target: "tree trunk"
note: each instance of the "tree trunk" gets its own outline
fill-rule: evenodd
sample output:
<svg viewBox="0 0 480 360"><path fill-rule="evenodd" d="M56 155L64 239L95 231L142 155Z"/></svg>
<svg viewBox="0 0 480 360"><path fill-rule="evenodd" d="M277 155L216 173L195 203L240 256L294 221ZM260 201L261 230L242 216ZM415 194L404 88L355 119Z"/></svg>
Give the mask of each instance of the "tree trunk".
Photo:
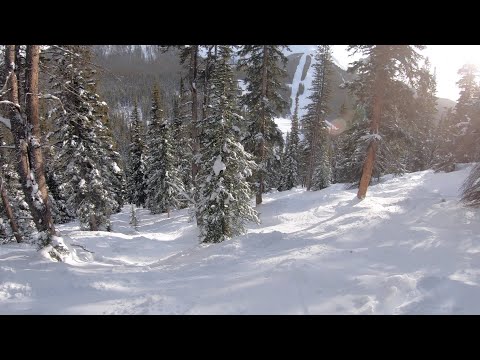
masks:
<svg viewBox="0 0 480 360"><path fill-rule="evenodd" d="M0 176L0 189L2 201L5 209L6 215L9 221L10 225L11 228L16 239L18 243L22 243L22 236L19 230L18 225L13 212L7 193L3 179L3 177L1 173Z"/></svg>
<svg viewBox="0 0 480 360"><path fill-rule="evenodd" d="M98 231L98 227L95 214L91 214L90 216L89 223L90 231Z"/></svg>
<svg viewBox="0 0 480 360"><path fill-rule="evenodd" d="M380 120L382 112L384 93L384 78L385 76L384 71L380 70L376 77L374 87L374 93L372 111L372 118L370 126L370 134L378 134ZM372 175L375 162L377 148L378 146L377 139L372 139L367 149L366 159L365 160L362 171L362 176L360 181L359 188L357 195L358 199L364 199L371 180ZM380 65L383 65L383 60Z"/></svg>
<svg viewBox="0 0 480 360"><path fill-rule="evenodd" d="M266 164L265 143L266 122L265 115L265 107L264 100L267 94L267 78L268 74L267 69L268 51L268 47L266 44L263 49L262 79L261 100L262 104L261 108L260 121L260 132L262 135L258 147L258 154L260 167L258 180L259 184L257 191L256 198L256 205L263 203L262 195L264 191L264 176Z"/></svg>
<svg viewBox="0 0 480 360"><path fill-rule="evenodd" d="M38 90L40 45L27 45L26 56L26 74L25 72L26 81L25 92L27 121L31 127L31 134L28 140L28 148L31 165L38 188L39 196L43 205L38 209L37 228L40 232L46 231L48 235L55 235L55 230L50 207L45 175L45 168L42 150L40 145L41 135L39 116L39 103Z"/></svg>
<svg viewBox="0 0 480 360"><path fill-rule="evenodd" d="M25 121L20 110L18 95L18 81L14 70L16 45L6 45L6 51L5 62L9 76L7 98L17 106L10 106L9 116L11 121L11 126L18 157L18 171L24 194L38 232L46 232L48 245L51 236L55 234L48 199L44 170L43 158L39 144L40 133L38 111L38 83L39 45L27 45L27 57L26 86L25 93L29 95L26 98L26 110L28 125ZM34 191L38 185L38 191Z"/></svg>

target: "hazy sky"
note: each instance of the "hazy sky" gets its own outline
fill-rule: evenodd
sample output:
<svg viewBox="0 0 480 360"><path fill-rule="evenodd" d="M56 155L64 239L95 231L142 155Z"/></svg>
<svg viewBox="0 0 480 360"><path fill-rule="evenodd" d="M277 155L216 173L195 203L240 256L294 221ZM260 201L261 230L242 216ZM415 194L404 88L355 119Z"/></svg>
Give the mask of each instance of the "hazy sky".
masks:
<svg viewBox="0 0 480 360"><path fill-rule="evenodd" d="M437 97L446 98L457 101L459 94L459 90L456 84L458 77L457 71L466 63L473 63L480 67L480 45L429 45L422 53L429 57L432 67L432 71L436 66L437 80ZM347 45L333 45L333 55L338 62L346 68L351 61L346 50Z"/></svg>

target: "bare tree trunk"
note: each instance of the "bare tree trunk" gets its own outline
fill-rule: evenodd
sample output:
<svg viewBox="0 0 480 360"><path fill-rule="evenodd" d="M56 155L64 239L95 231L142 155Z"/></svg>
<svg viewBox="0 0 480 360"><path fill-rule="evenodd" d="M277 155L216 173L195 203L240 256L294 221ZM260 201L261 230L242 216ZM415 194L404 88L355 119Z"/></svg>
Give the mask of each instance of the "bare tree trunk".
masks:
<svg viewBox="0 0 480 360"><path fill-rule="evenodd" d="M50 235L55 235L56 232L53 224L53 220L50 207L45 175L45 168L42 150L40 144L41 134L39 116L39 103L38 90L40 45L27 45L26 56L27 67L26 68L26 83L25 92L27 121L31 127L31 135L29 139L29 155L35 179L37 183L42 205L39 210L38 223L37 227L39 231L45 231Z"/></svg>
<svg viewBox="0 0 480 360"><path fill-rule="evenodd" d="M5 209L6 215L9 221L10 225L11 228L16 239L18 243L22 243L22 236L19 230L18 225L13 212L7 193L4 183L2 174L0 174L0 189L2 201Z"/></svg>
<svg viewBox="0 0 480 360"><path fill-rule="evenodd" d="M44 170L43 155L39 144L40 132L38 110L38 89L39 45L28 45L27 48L26 95L26 112L28 124L24 119L20 110L18 95L18 81L14 70L16 45L7 45L5 61L9 78L8 85L9 91L7 97L15 106L11 105L9 115L11 122L11 126L18 157L18 171L24 194L38 232L47 232L47 245L50 240L50 236L55 234L48 198Z"/></svg>
<svg viewBox="0 0 480 360"><path fill-rule="evenodd" d="M263 57L262 72L262 87L261 91L262 97L261 99L262 103L260 117L260 132L262 136L259 143L257 152L257 156L259 156L259 161L260 167L258 180L259 184L257 191L256 198L256 205L263 203L262 195L264 191L264 176L266 164L265 141L266 124L265 113L265 107L264 100L267 94L267 78L268 74L267 70L268 50L268 46L264 45Z"/></svg>
<svg viewBox="0 0 480 360"><path fill-rule="evenodd" d="M384 94L384 78L385 76L384 71L380 70L376 77L374 87L374 93L372 111L372 118L370 126L370 134L378 134L380 120L382 113ZM377 148L378 146L377 141L374 137L368 145L366 157L362 170L362 174L357 195L358 199L364 199L372 176L376 155Z"/></svg>
<svg viewBox="0 0 480 360"><path fill-rule="evenodd" d="M98 227L95 214L91 214L90 216L89 223L90 227L90 231L98 231Z"/></svg>

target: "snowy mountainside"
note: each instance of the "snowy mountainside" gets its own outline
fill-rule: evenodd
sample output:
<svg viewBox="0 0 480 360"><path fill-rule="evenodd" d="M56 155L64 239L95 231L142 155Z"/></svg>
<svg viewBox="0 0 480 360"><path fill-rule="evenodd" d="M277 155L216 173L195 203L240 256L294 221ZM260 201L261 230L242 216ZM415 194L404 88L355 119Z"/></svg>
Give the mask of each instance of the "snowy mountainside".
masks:
<svg viewBox="0 0 480 360"><path fill-rule="evenodd" d="M113 232L81 232L76 222L58 226L75 253L64 263L52 263L26 244L9 244L0 246L0 314L480 314L480 210L465 208L459 201L459 188L472 167L465 165L450 173L418 172L398 177L384 176L379 183L370 187L365 200L358 201L355 190L345 190L344 184L336 184L322 191L308 192L300 188L268 194L259 209L262 224L249 226L247 234L219 244L198 245L198 233L186 210L172 212L170 219L164 215L151 215L145 210L138 210L138 230L129 225L130 208L126 205L122 212L112 217Z"/></svg>

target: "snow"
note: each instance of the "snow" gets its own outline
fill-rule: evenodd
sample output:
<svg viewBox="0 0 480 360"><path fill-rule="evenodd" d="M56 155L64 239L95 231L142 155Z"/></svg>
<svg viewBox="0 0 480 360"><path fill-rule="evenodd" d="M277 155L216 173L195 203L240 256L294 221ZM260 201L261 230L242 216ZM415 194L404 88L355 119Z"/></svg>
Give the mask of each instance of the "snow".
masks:
<svg viewBox="0 0 480 360"><path fill-rule="evenodd" d="M292 53L302 53L300 60L295 72L291 87L291 104L290 113L293 114L295 106L295 98L301 83L305 88L303 94L299 96L299 102L298 115L301 119L306 112L305 108L309 102L308 97L310 94L310 89L312 85L313 77L313 72L312 65L314 62L314 57L316 49L316 45L296 45L290 46ZM304 66L306 62L307 55L311 55L311 62L304 80L301 80Z"/></svg>
<svg viewBox="0 0 480 360"><path fill-rule="evenodd" d="M220 172L225 170L226 169L226 165L222 162L222 157L219 155L218 155L215 161L213 166L213 170L216 176L217 176L221 173Z"/></svg>
<svg viewBox="0 0 480 360"><path fill-rule="evenodd" d="M4 124L7 128L11 129L11 124L10 119L5 118L1 116L0 117L0 122Z"/></svg>
<svg viewBox="0 0 480 360"><path fill-rule="evenodd" d="M364 201L356 200L356 190L345 190L341 183L320 191L308 192L300 188L266 195L260 208L262 224L250 224L247 234L219 244L198 245L198 232L194 221L190 223L188 209L160 215L151 215L144 209L137 209L138 231L129 224L131 207L127 204L121 213L112 216L113 232L81 232L77 222L60 225L61 238L55 238L55 243L66 247L72 252L63 263L53 262L29 245L12 243L0 246L0 314L480 314L480 211L463 207L459 202L458 189L469 173L473 165L466 165L451 173L417 172L400 177L384 176L379 183L370 187Z"/></svg>

